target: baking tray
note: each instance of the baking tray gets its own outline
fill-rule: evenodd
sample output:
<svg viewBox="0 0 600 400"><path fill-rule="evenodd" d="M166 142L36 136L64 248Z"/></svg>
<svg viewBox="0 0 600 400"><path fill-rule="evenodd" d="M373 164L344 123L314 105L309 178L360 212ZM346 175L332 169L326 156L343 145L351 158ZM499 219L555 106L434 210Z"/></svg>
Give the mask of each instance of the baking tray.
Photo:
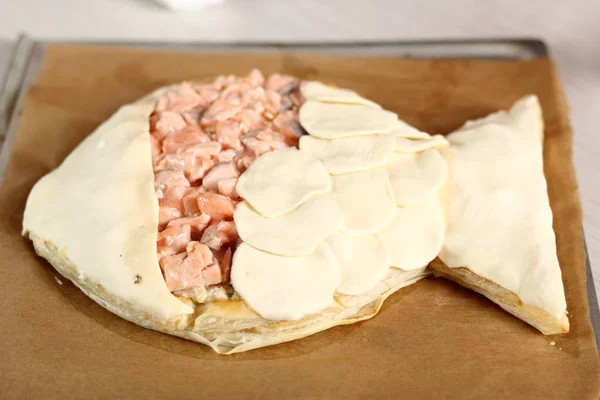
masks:
<svg viewBox="0 0 600 400"><path fill-rule="evenodd" d="M301 42L295 43L259 42L217 43L212 42L192 43L156 42L112 42L35 40L25 35L21 35L15 44L0 92L0 183L8 162L13 141L16 134L20 111L25 93L30 85L34 82L42 66L48 45L55 43L72 43L92 45L106 45L130 48L149 48L176 51L258 52L303 52L372 57L427 58L469 58L505 60L524 60L550 56L548 49L542 40L531 39L458 40L448 41L407 41L321 42L315 43ZM590 317L595 334L596 345L600 350L600 310L594 284L587 248L584 241L586 256L587 286Z"/></svg>

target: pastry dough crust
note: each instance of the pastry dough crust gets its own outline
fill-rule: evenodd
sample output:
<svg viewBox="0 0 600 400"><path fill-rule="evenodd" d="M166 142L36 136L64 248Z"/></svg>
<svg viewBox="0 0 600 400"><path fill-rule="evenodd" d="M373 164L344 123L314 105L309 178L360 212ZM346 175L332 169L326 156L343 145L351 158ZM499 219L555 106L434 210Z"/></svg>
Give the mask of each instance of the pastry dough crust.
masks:
<svg viewBox="0 0 600 400"><path fill-rule="evenodd" d="M486 297L497 304L511 314L533 326L546 335L565 333L569 331L569 322L566 314L559 319L554 318L545 311L537 307L524 304L516 294L502 287L497 284L474 273L466 267L448 268L438 257L429 265L435 277L442 277L453 281Z"/></svg>
<svg viewBox="0 0 600 400"><path fill-rule="evenodd" d="M230 354L237 353L299 339L335 326L350 324L371 318L377 314L386 298L398 290L419 280L428 275L424 270L404 271L392 268L385 278L372 290L361 295L349 296L336 294L334 304L316 315L296 321L273 321L264 319L249 308L243 300L224 300L203 304L192 304L191 300L183 299L195 308L194 313L162 321L136 308L130 303L107 291L99 284L88 279L81 274L79 268L75 265L48 240L44 240L31 231L28 236L33 242L37 254L48 260L59 273L71 281L89 297L109 311L129 321L141 326L208 345L218 354Z"/></svg>
<svg viewBox="0 0 600 400"><path fill-rule="evenodd" d="M489 247L481 246L476 236L462 237L461 247L454 242L453 254L444 247L437 258L429 265L434 275L452 280L487 297L507 311L538 329L545 335L569 332L569 323L565 308L564 291L554 245L554 233L551 224L551 212L547 197L544 177L541 169L542 157L543 126L542 111L537 97L529 95L517 101L508 112L501 111L478 120L465 122L465 126L448 137L452 147L444 154L448 162L448 179L446 185L447 233L457 229L472 232L475 228L460 226L464 215L473 215L474 210L457 208L453 219L451 213L451 200L464 199L475 186L483 184L474 178L467 182L473 187L466 187L464 176L461 183L463 193L458 193L457 162L461 145L473 142L480 134L484 140L493 139L491 145L497 144L499 138L506 143L514 143L517 154L505 151L506 156L501 160L493 159L496 164L486 166L491 170L502 169L514 158L523 165L522 169L530 168L532 162L539 173L529 180L544 184L542 188L534 186L532 198L537 199L538 203L528 209L535 211L536 207L547 211L546 219L538 218L537 224L544 223L545 232L552 232L552 238L541 243L546 253L553 255L538 265L529 264L522 254L515 259L506 258L501 260L503 269L494 270L504 275L491 274L482 263L470 257L471 262L464 262L465 249L484 249L488 251L496 247L492 240ZM511 278L515 276L530 278L519 285L511 284ZM486 229L493 234L494 226L479 225L478 234L483 235ZM479 165L479 174L485 177L493 176L494 172L481 173L486 165ZM529 240L530 232L521 230L521 240ZM468 130L486 128L489 130L474 135ZM492 261L496 260L494 254L480 254L480 260L486 256ZM504 217L517 223L516 214L509 214ZM537 304L531 302L532 293L539 294ZM516 234L504 226L502 234ZM534 245L526 249L530 253L536 250ZM513 167L512 174L518 174L522 172ZM524 188L513 183L511 188ZM498 184L498 191L507 185ZM452 161L447 157L451 152ZM463 174L467 167L463 164ZM522 160L531 161L529 165ZM452 224L457 222L458 229ZM538 241L541 234L537 231ZM497 221L491 220L491 225Z"/></svg>

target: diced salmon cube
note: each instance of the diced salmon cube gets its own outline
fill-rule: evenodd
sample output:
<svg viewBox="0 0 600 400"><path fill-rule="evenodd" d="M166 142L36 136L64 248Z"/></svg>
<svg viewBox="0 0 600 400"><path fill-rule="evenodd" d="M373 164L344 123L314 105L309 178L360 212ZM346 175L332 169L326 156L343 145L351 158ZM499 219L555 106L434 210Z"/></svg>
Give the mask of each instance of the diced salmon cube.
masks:
<svg viewBox="0 0 600 400"><path fill-rule="evenodd" d="M201 243L205 244L210 248L216 250L220 250L223 246L235 243L239 236L237 230L233 221L219 221L218 223L212 224L206 228L200 241Z"/></svg>
<svg viewBox="0 0 600 400"><path fill-rule="evenodd" d="M199 84L191 86L196 92L203 100L203 104L209 104L218 98L220 90L213 84Z"/></svg>
<svg viewBox="0 0 600 400"><path fill-rule="evenodd" d="M286 112L278 114L273 121L274 130L277 130L283 136L291 140L287 142L289 146L297 146L298 141L300 136L301 136L305 133L303 129L297 120L297 116L291 111L286 111Z"/></svg>
<svg viewBox="0 0 600 400"><path fill-rule="evenodd" d="M200 124L201 118L204 112L204 109L200 108L201 109L193 109L183 112L181 115L187 125L193 127L200 127Z"/></svg>
<svg viewBox="0 0 600 400"><path fill-rule="evenodd" d="M182 154L184 158L185 174L190 182L195 182L203 178L206 173L213 167L215 163L212 157L218 154L221 148L221 144L214 142L205 143L193 146L185 150Z"/></svg>
<svg viewBox="0 0 600 400"><path fill-rule="evenodd" d="M168 228L159 233L157 239L157 247L159 258L160 260L163 256L173 255L184 251L187 245L191 240L191 230L189 225L176 225Z"/></svg>
<svg viewBox="0 0 600 400"><path fill-rule="evenodd" d="M264 126L264 121L260 114L249 108L244 108L235 115L235 120L239 122L245 131L260 129Z"/></svg>
<svg viewBox="0 0 600 400"><path fill-rule="evenodd" d="M210 249L205 245L196 241L194 241L187 244L186 251L190 259L198 263L204 269L216 263L216 260L213 255Z"/></svg>
<svg viewBox="0 0 600 400"><path fill-rule="evenodd" d="M159 263L168 289L172 292L202 285L204 287L204 281L201 272L201 268L193 268L193 265L187 261L187 255L185 252L176 255L166 256L161 259Z"/></svg>
<svg viewBox="0 0 600 400"><path fill-rule="evenodd" d="M220 91L222 90L229 85L236 81L236 77L233 75L222 75L217 77L213 83L214 86Z"/></svg>
<svg viewBox="0 0 600 400"><path fill-rule="evenodd" d="M245 148L235 156L234 159L236 166L240 172L244 172L249 166L257 157L256 153L252 150L248 148Z"/></svg>
<svg viewBox="0 0 600 400"><path fill-rule="evenodd" d="M232 117L236 114L242 109L241 100L233 98L219 98L212 103L208 108L203 115L202 122L210 120L222 121Z"/></svg>
<svg viewBox="0 0 600 400"><path fill-rule="evenodd" d="M159 199L159 205L174 208L181 210L183 209L182 204L182 200L185 195L189 190L189 186L173 186L162 192L163 194L162 198Z"/></svg>
<svg viewBox="0 0 600 400"><path fill-rule="evenodd" d="M177 291L195 287L219 283L221 282L222 276L217 262L208 247L198 242L189 242L186 248L186 251L179 254L165 257L159 262L164 275L166 283L170 291Z"/></svg>
<svg viewBox="0 0 600 400"><path fill-rule="evenodd" d="M187 162L186 173L187 178L190 182L194 183L201 180L211 168L215 165L215 161L211 158L196 158L192 160L194 161Z"/></svg>
<svg viewBox="0 0 600 400"><path fill-rule="evenodd" d="M190 185L183 172L184 171L172 170L160 170L155 175L155 190L161 190L164 194L170 187L180 186L189 187Z"/></svg>
<svg viewBox="0 0 600 400"><path fill-rule="evenodd" d="M249 83L252 86L263 86L265 82L265 80L264 76L261 71L255 68L244 78L244 81Z"/></svg>
<svg viewBox="0 0 600 400"><path fill-rule="evenodd" d="M272 90L284 95L290 92L295 89L298 85L298 80L292 76L279 74L272 74L267 78L265 85L265 90Z"/></svg>
<svg viewBox="0 0 600 400"><path fill-rule="evenodd" d="M237 168L233 162L224 162L226 163L221 163L213 167L204 177L202 183L203 187L208 190L213 191L218 191L218 183L223 180L227 180L239 177L240 173Z"/></svg>
<svg viewBox="0 0 600 400"><path fill-rule="evenodd" d="M181 210L175 208L164 206L159 206L159 231L165 228L170 221L180 218L182 214Z"/></svg>
<svg viewBox="0 0 600 400"><path fill-rule="evenodd" d="M156 110L160 112L165 111L170 111L181 112L189 110L202 105L206 105L207 103L192 87L189 83L184 83L170 90L163 96L159 99L156 106Z"/></svg>
<svg viewBox="0 0 600 400"><path fill-rule="evenodd" d="M238 178L233 178L231 179L227 179L219 181L217 185L218 192L223 195L233 199L238 199L239 197L238 192L237 194L236 187Z"/></svg>
<svg viewBox="0 0 600 400"><path fill-rule="evenodd" d="M282 99L280 94L275 91L267 90L266 95L265 110L275 116L280 110L282 106Z"/></svg>
<svg viewBox="0 0 600 400"><path fill-rule="evenodd" d="M176 255L167 256L160 260L160 265L162 270L168 287L170 291L176 291L183 290L195 287L216 284L222 282L222 274L218 262L208 247L198 242L191 242L186 246L186 251Z"/></svg>
<svg viewBox="0 0 600 400"><path fill-rule="evenodd" d="M218 163L233 161L234 158L237 153L237 151L233 149L227 149L222 151L212 158ZM241 142L239 142L240 144L241 146Z"/></svg>
<svg viewBox="0 0 600 400"><path fill-rule="evenodd" d="M170 154L180 152L182 152L189 147L210 141L210 137L198 128L187 126L175 132L168 135L163 142L163 152Z"/></svg>
<svg viewBox="0 0 600 400"><path fill-rule="evenodd" d="M254 152L258 156L259 156L267 152L286 147L288 147L280 135L269 129L265 129L267 130L260 131L253 134L245 136L242 140L245 146Z"/></svg>
<svg viewBox="0 0 600 400"><path fill-rule="evenodd" d="M202 275L206 285L214 285L222 282L223 278L221 270L219 265L216 263L202 270Z"/></svg>
<svg viewBox="0 0 600 400"><path fill-rule="evenodd" d="M199 194L205 192L205 189L201 187L197 187L192 189L183 197L183 208L185 216L196 216L201 214L200 210L198 206L197 198Z"/></svg>
<svg viewBox="0 0 600 400"><path fill-rule="evenodd" d="M218 121L215 126L216 140L223 145L224 148L234 149L238 150L242 148L240 137L242 134L242 128L239 122L235 121Z"/></svg>
<svg viewBox="0 0 600 400"><path fill-rule="evenodd" d="M242 105L246 108L250 109L254 111L258 114L262 114L265 109L266 96L265 91L263 87L252 87L239 94Z"/></svg>
<svg viewBox="0 0 600 400"><path fill-rule="evenodd" d="M155 126L154 136L161 140L165 138L169 135L187 126L187 124L182 115L177 112L170 111L166 111L157 114L157 118Z"/></svg>
<svg viewBox="0 0 600 400"><path fill-rule="evenodd" d="M200 212L210 215L212 221L220 221L225 219L232 220L235 208L234 202L228 197L218 194L204 192L206 193L198 193L196 200L199 208Z"/></svg>
<svg viewBox="0 0 600 400"><path fill-rule="evenodd" d="M221 150L222 147L220 143L214 142L210 142L202 143L186 148L183 153L186 156L191 156L195 158L198 157L209 157L217 155Z"/></svg>
<svg viewBox="0 0 600 400"><path fill-rule="evenodd" d="M185 163L183 154L164 154L154 160L154 167L155 171L166 170L171 170L184 171L185 167Z"/></svg>
<svg viewBox="0 0 600 400"><path fill-rule="evenodd" d="M199 240L204 231L209 224L210 220L210 216L206 214L202 214L198 216L186 217L180 217L176 219L169 220L167 227L179 225L186 225L190 226L191 232L191 238Z"/></svg>
<svg viewBox="0 0 600 400"><path fill-rule="evenodd" d="M188 192L189 188L185 186L176 186L169 188L165 191L160 190L159 207L159 230L163 230L167 223L173 219L182 217L183 213L183 206L182 202L183 196Z"/></svg>

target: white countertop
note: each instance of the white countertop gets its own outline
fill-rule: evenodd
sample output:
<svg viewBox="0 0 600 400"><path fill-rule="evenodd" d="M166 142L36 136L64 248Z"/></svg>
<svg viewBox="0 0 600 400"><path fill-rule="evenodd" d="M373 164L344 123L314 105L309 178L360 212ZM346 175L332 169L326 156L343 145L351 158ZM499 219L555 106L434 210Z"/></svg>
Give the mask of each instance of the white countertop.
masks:
<svg viewBox="0 0 600 400"><path fill-rule="evenodd" d="M137 40L243 41L262 40L290 41L472 38L528 36L545 39L559 67L569 100L575 132L575 158L584 212L584 224L589 253L595 279L596 291L600 293L600 165L597 161L600 147L600 0L549 1L545 0L453 0L227 0L224 4L197 11L175 12L163 9L149 0L109 0L87 1L57 0L0 0L0 77L8 59L12 42L21 31L38 38Z"/></svg>

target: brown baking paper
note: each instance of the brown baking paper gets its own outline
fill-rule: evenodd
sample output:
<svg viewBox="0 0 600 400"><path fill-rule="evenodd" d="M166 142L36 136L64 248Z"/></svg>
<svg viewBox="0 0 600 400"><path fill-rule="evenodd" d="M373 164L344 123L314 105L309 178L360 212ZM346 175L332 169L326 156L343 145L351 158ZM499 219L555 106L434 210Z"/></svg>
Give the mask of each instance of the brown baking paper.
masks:
<svg viewBox="0 0 600 400"><path fill-rule="evenodd" d="M386 58L350 58L289 54L265 55L139 51L95 47L55 46L51 47L39 78L27 94L10 163L0 193L1 300L0 317L0 397L23 398L219 398L433 398L483 399L494 398L590 399L599 397L599 363L588 311L582 232L582 216L572 158L572 136L565 99L552 63L546 59L523 62L460 60L406 60ZM54 168L87 135L122 104L131 102L157 87L182 80L206 80L223 73L246 74L254 66L267 73L282 72L352 88L396 112L408 122L430 133L448 133L466 121L508 107L521 96L533 92L540 97L546 123L545 166L572 331L566 335L545 336L480 296L444 280L429 278L391 295L377 317L355 325L339 327L293 342L230 356L219 356L203 345L138 327L104 310L54 271L47 262L34 254L31 243L20 236L24 202L35 181Z"/></svg>

